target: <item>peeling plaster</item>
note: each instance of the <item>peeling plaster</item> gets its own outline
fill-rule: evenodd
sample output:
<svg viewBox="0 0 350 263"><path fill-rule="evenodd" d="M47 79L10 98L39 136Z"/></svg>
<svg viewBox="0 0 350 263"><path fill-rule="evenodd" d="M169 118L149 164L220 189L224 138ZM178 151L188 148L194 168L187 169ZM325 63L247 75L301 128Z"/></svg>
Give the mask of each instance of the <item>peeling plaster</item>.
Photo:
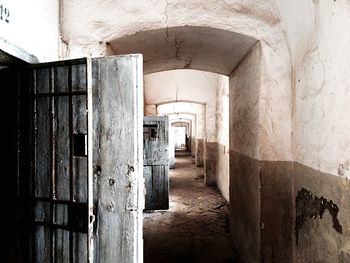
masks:
<svg viewBox="0 0 350 263"><path fill-rule="evenodd" d="M338 206L331 200L326 199L322 196L319 198L315 196L309 191L303 188L298 191L298 195L296 197L296 218L295 229L296 241L298 244L299 231L307 221L311 219L316 219L318 216L321 220L326 209L332 217L333 227L337 232L341 234L343 233L342 226L339 221L337 217L339 212Z"/></svg>

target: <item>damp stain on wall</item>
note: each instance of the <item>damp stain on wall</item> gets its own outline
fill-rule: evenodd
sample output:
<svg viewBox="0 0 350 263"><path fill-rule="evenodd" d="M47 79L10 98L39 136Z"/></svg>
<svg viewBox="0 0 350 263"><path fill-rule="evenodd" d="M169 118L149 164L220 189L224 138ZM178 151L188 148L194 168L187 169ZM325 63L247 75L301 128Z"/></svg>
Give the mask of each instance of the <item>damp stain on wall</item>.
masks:
<svg viewBox="0 0 350 263"><path fill-rule="evenodd" d="M295 228L296 242L298 242L299 231L307 221L318 218L322 219L323 215L327 209L331 216L332 217L333 227L336 231L342 234L342 227L337 217L339 210L338 206L332 200L328 200L322 196L320 197L315 196L309 191L303 188L298 191L296 198L296 213Z"/></svg>

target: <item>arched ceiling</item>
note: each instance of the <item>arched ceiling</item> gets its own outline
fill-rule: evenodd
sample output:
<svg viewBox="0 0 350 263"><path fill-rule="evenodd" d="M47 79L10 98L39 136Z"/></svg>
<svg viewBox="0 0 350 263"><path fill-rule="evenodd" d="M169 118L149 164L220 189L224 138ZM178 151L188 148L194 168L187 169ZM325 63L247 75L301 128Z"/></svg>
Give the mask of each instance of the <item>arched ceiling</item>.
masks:
<svg viewBox="0 0 350 263"><path fill-rule="evenodd" d="M206 27L190 26L183 26L181 27L173 27L139 32L135 34L112 40L108 43L111 50L117 55L135 53L142 53L144 57L144 73L146 74L168 70L177 69L194 69L229 75L249 50L254 46L257 41L250 37L240 34L224 30Z"/></svg>
<svg viewBox="0 0 350 263"><path fill-rule="evenodd" d="M176 114L182 112L190 113L203 116L205 107L205 105L200 103L188 102L168 102L166 103L157 105L157 114L164 115Z"/></svg>
<svg viewBox="0 0 350 263"><path fill-rule="evenodd" d="M169 121L170 123L179 121L183 121L191 123L195 123L196 115L197 114L189 113L171 113L166 115L169 117Z"/></svg>
<svg viewBox="0 0 350 263"><path fill-rule="evenodd" d="M188 126L192 123L190 121L178 120L177 121L171 122L172 127L173 126L178 125L183 125Z"/></svg>

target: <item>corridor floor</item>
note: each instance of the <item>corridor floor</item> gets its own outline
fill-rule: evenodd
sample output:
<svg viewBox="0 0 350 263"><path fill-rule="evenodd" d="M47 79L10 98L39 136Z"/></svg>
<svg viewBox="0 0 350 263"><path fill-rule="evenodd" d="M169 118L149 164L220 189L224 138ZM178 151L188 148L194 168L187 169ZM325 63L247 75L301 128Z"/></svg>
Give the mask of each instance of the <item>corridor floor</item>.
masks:
<svg viewBox="0 0 350 263"><path fill-rule="evenodd" d="M235 262L235 254L231 248L230 241L227 203L216 189L211 187L205 187L203 183L203 168L197 168L190 156L181 156L176 158L176 168L171 170L170 175L170 209L166 211L157 211L148 213L144 213L144 262L149 263L168 262L166 263L179 262L184 262L203 263L209 262L222 263Z"/></svg>

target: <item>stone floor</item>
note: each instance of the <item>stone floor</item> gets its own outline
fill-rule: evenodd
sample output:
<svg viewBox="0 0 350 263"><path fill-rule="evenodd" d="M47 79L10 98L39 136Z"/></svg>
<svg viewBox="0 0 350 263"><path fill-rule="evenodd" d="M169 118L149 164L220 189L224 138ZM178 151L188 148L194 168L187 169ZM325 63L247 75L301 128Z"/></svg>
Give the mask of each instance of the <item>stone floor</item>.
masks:
<svg viewBox="0 0 350 263"><path fill-rule="evenodd" d="M168 262L166 263L179 262L190 262L197 263L211 262L222 263L235 262L236 257L231 247L228 225L228 207L226 202L216 188L205 187L203 183L203 168L196 168L192 157L184 155L176 158L176 168L171 170L170 177L170 209L166 211L157 211L144 214L144 262L149 263Z"/></svg>

